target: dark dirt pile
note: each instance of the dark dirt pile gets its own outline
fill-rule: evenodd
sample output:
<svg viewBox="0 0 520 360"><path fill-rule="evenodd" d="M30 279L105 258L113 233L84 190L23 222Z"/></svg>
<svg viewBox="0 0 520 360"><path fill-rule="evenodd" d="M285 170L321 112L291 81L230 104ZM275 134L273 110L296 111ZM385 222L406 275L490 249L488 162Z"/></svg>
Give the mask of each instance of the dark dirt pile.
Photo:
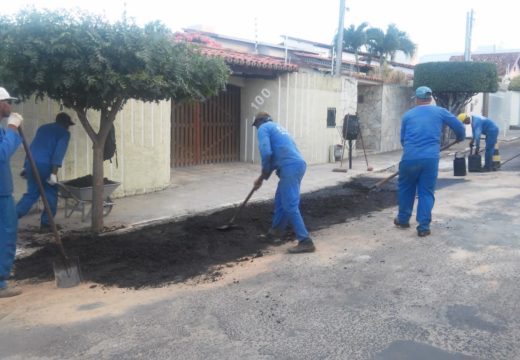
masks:
<svg viewBox="0 0 520 360"><path fill-rule="evenodd" d="M79 188L92 187L93 185L93 179L92 175L87 175L82 177L81 177L64 182L66 185ZM106 178L103 179L105 185L110 184L114 184L114 182Z"/></svg>
<svg viewBox="0 0 520 360"><path fill-rule="evenodd" d="M85 279L107 286L135 288L146 287L157 287L172 283L189 280L197 282L216 281L220 276L220 270L224 267L234 266L244 261L254 261L255 257L263 256L265 248L269 245L258 242L257 235L264 232L269 228L273 203L269 202L249 204L235 222L240 225L237 229L225 232L216 230L216 227L227 224L236 209L228 209L201 216L193 216L183 221L173 222L118 235L93 236L80 233L64 234L63 239L65 247L69 255L78 255ZM348 187L338 186L303 195L301 203L301 208L304 219L310 232L355 219L362 215L396 205L396 195L394 191L373 192L369 193L354 190ZM53 275L51 263L57 252L51 237L46 237L44 243L36 243L35 237L23 232L21 238L26 247L39 247L32 255L16 260L15 275L16 280L38 281L53 280Z"/></svg>

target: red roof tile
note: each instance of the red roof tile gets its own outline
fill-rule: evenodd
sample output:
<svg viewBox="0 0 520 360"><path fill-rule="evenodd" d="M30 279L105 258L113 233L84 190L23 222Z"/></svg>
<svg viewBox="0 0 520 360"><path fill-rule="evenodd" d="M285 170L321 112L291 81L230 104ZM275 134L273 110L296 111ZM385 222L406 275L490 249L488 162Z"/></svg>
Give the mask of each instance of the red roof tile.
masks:
<svg viewBox="0 0 520 360"><path fill-rule="evenodd" d="M286 64L283 59L262 55L239 52L234 50L201 46L199 51L208 56L223 58L228 64L233 64L246 66L254 68L258 68L292 72L297 70L298 66L294 64Z"/></svg>

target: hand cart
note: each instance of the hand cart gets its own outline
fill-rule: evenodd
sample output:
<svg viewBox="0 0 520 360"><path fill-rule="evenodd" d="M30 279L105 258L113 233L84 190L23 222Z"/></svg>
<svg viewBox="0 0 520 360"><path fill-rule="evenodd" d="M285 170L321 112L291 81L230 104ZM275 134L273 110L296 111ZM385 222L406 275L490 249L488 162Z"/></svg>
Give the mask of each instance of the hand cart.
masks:
<svg viewBox="0 0 520 360"><path fill-rule="evenodd" d="M57 184L60 198L61 196L65 201L65 217L68 218L75 212L81 212L81 221L85 222L88 217L90 217L92 206L88 207L88 203L91 205L92 201L93 187L77 187L67 184L67 182L58 182ZM112 210L114 203L110 196L120 185L122 183L109 180L103 187L103 215L107 216Z"/></svg>

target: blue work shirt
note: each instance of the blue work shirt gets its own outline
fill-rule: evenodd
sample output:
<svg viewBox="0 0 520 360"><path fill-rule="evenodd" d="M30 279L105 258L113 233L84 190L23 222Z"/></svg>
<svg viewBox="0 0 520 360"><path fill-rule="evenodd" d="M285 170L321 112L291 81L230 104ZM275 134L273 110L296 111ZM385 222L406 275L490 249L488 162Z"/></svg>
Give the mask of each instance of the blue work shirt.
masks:
<svg viewBox="0 0 520 360"><path fill-rule="evenodd" d="M9 128L6 130L0 127L0 196L7 196L12 195L13 191L13 184L11 171L10 164L10 159L20 144L21 142L21 138L15 130Z"/></svg>
<svg viewBox="0 0 520 360"><path fill-rule="evenodd" d="M408 111L402 116L400 137L403 148L402 160L431 159L440 157L440 143L443 125L449 126L455 133L458 141L463 141L465 137L465 127L456 117L444 108L433 105L419 105Z"/></svg>
<svg viewBox="0 0 520 360"><path fill-rule="evenodd" d="M69 131L58 123L49 123L39 127L33 140L30 146L30 149L35 162L42 165L48 165L61 167L66 153L70 137Z"/></svg>
<svg viewBox="0 0 520 360"><path fill-rule="evenodd" d="M294 141L289 134L287 130L272 121L269 121L262 124L258 129L258 133L259 149L262 162L262 173L264 174L264 178L267 179L272 172L288 165L305 162Z"/></svg>
<svg viewBox="0 0 520 360"><path fill-rule="evenodd" d="M499 130L496 124L491 120L487 118L471 115L471 124L473 135L473 139L479 141L482 134L487 135L493 133L498 133Z"/></svg>

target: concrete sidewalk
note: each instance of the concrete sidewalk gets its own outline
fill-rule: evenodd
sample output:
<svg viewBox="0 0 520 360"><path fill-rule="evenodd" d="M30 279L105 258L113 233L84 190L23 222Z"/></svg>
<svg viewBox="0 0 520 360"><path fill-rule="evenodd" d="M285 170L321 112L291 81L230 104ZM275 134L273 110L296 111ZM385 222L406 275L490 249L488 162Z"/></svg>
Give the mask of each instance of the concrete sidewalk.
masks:
<svg viewBox="0 0 520 360"><path fill-rule="evenodd" d="M238 163L232 163L198 166L183 168L175 168L172 172L171 186L163 191L141 195L115 199L115 204L110 214L105 217L105 226L111 228L125 228L138 227L143 225L215 210L240 204L251 190L254 180L260 175L260 164ZM398 151L376 154L368 154L368 160L374 171L368 172L363 152L359 150L353 159L352 170L348 168L348 159L343 160L343 168L349 169L346 173L331 171L340 166L340 162L314 165L309 165L302 183L302 194L343 183L356 176L364 175L382 178L396 171L402 152ZM79 211L66 218L63 208L59 208L55 221L65 230L76 230L89 228L90 218L82 223ZM274 197L278 177L274 175L252 196L250 202L269 200ZM468 140L442 152L439 171L451 171L453 166L453 152L467 149ZM39 226L39 213L34 212L20 220L20 229ZM511 136L503 141L515 140L517 136Z"/></svg>

